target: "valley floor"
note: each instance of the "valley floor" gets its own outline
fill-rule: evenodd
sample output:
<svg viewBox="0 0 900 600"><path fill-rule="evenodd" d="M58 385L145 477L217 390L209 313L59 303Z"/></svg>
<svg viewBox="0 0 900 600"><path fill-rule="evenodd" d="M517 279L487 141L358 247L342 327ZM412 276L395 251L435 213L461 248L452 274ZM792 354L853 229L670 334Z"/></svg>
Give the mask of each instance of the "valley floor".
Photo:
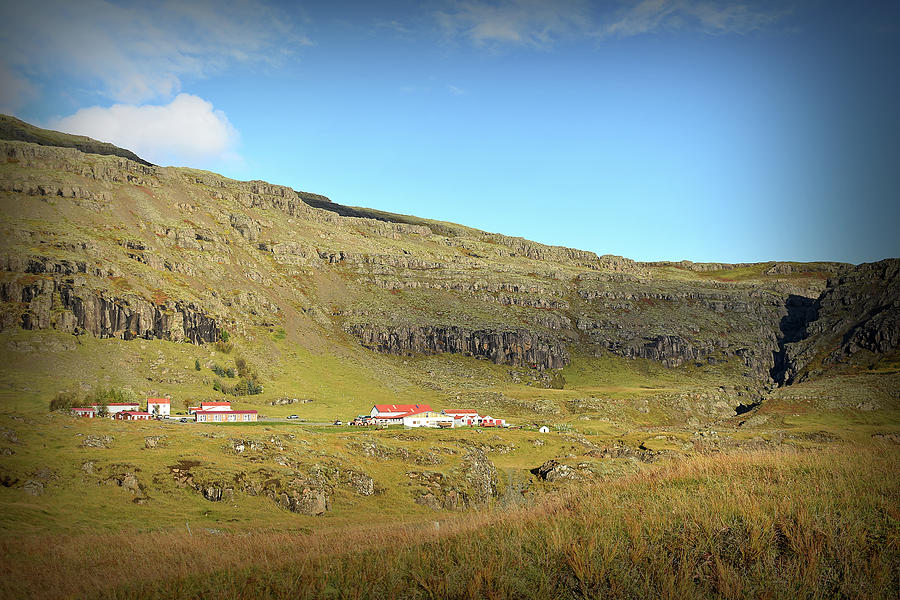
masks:
<svg viewBox="0 0 900 600"><path fill-rule="evenodd" d="M3 597L204 598L649 598L799 598L895 598L900 587L900 486L897 470L900 448L894 443L878 440L864 446L841 444L816 450L702 455L653 467L613 481L565 490L525 508L460 514L438 522L368 523L310 532L262 531L225 533L206 530L111 533L107 534L2 536Z"/></svg>

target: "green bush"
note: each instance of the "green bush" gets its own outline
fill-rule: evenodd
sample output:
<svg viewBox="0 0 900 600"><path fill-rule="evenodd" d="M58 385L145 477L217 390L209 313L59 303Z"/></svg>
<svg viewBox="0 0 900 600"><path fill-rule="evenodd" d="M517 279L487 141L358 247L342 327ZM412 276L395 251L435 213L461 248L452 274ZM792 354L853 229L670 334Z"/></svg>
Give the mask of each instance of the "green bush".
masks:
<svg viewBox="0 0 900 600"><path fill-rule="evenodd" d="M201 367L199 359L195 359L195 370L197 371L201 371Z"/></svg>
<svg viewBox="0 0 900 600"><path fill-rule="evenodd" d="M56 395L50 402L50 411L67 410L78 406L82 403L80 394L76 391L67 390L59 392Z"/></svg>
<svg viewBox="0 0 900 600"><path fill-rule="evenodd" d="M237 370L238 376L242 378L246 378L249 374L249 368L246 361L243 357L236 357L235 362Z"/></svg>

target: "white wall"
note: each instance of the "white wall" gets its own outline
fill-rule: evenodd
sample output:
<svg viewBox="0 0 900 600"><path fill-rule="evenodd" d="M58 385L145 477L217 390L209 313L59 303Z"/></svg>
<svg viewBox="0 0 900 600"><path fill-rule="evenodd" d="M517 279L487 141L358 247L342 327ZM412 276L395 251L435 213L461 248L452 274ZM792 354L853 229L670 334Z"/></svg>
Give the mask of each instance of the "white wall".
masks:
<svg viewBox="0 0 900 600"><path fill-rule="evenodd" d="M161 416L170 416L170 403L162 404L148 403L148 408L147 412L151 413L153 415L157 414ZM158 406L158 411L154 409Z"/></svg>

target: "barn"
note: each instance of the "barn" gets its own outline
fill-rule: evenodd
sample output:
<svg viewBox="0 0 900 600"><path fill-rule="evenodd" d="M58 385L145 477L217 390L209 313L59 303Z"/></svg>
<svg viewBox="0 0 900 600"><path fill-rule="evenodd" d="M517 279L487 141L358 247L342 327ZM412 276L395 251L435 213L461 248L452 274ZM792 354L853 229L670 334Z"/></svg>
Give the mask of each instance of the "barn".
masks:
<svg viewBox="0 0 900 600"><path fill-rule="evenodd" d="M391 419L402 418L402 416L415 412L432 410L430 405L426 404L383 404L379 405L374 405L370 413L371 418L382 418Z"/></svg>

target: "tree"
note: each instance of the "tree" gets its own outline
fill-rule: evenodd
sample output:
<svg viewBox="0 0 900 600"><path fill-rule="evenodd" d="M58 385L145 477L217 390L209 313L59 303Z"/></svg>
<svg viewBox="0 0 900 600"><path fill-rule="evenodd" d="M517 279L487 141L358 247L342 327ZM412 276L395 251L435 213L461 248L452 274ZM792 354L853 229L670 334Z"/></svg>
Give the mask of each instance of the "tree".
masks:
<svg viewBox="0 0 900 600"><path fill-rule="evenodd" d="M77 406L80 400L80 397L77 391L68 390L59 392L56 395L50 402L50 411L67 410Z"/></svg>

